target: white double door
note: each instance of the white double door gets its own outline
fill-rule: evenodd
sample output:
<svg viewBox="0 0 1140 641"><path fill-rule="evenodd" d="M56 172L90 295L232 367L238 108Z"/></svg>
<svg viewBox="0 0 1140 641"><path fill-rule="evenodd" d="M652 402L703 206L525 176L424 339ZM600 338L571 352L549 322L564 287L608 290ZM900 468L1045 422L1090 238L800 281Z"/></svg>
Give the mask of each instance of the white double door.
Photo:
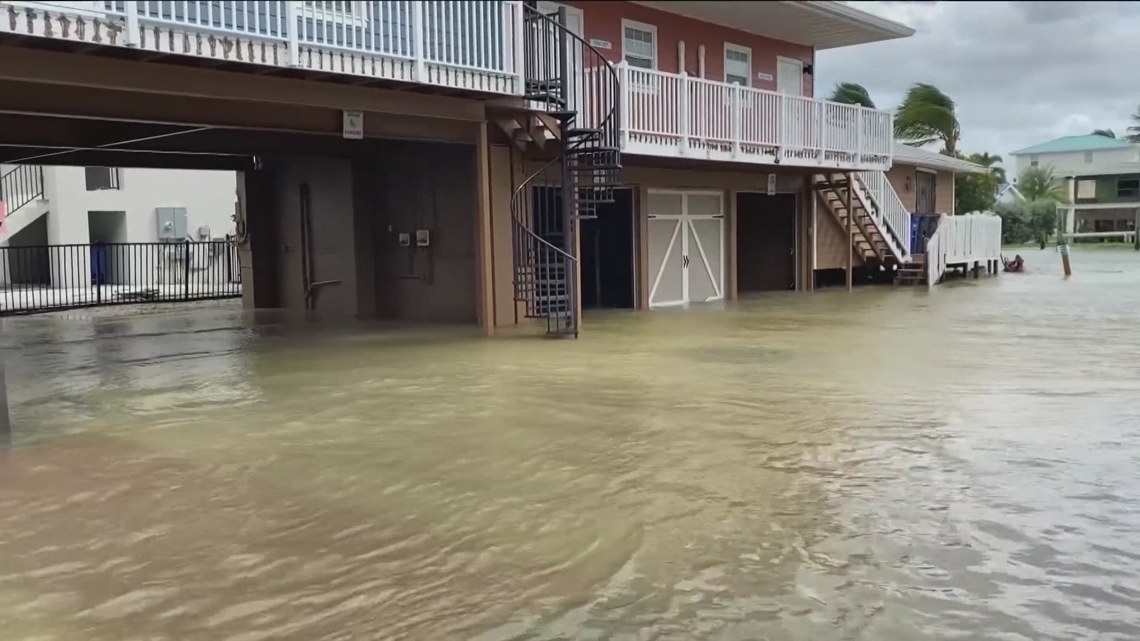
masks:
<svg viewBox="0 0 1140 641"><path fill-rule="evenodd" d="M649 306L656 307L682 305L693 302L706 302L724 299L725 243L723 205L723 193L716 192L650 191L648 197L648 264L650 279Z"/></svg>

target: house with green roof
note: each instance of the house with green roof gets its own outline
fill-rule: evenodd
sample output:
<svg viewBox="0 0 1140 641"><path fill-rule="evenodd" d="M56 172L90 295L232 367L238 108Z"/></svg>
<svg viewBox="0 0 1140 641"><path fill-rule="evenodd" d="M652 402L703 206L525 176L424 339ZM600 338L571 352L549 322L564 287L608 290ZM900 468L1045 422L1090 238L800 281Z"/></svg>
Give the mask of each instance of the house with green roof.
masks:
<svg viewBox="0 0 1140 641"><path fill-rule="evenodd" d="M1067 232L1079 238L1098 239L1123 238L1135 233L1140 215L1140 146L1124 140L1093 134L1063 137L1013 152L1018 176L1028 167L1051 167L1056 177L1063 182L1068 202L1061 207Z"/></svg>

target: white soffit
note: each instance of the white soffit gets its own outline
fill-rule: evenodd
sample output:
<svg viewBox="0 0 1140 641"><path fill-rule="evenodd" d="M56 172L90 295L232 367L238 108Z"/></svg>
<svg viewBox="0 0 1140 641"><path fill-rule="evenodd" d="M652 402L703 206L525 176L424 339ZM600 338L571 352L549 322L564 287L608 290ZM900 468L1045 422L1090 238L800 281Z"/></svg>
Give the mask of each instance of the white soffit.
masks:
<svg viewBox="0 0 1140 641"><path fill-rule="evenodd" d="M633 3L766 37L812 47L821 50L909 37L915 32L912 28L833 1L764 1L747 0L738 2L716 1L638 1Z"/></svg>

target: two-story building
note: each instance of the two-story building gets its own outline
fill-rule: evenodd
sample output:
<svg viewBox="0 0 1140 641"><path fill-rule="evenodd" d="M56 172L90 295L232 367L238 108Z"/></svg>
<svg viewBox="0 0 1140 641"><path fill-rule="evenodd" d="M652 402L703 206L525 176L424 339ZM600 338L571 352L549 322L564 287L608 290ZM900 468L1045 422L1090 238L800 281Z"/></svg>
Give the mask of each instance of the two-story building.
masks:
<svg viewBox="0 0 1140 641"><path fill-rule="evenodd" d="M243 292L249 305L414 321L478 322L486 331L539 318L551 333L576 335L583 306L655 307L730 299L748 291L811 288L822 265L870 263L892 269L912 262L910 212L952 196L952 187L935 187L943 161L919 159L920 173L888 175L895 152L891 113L814 98L816 51L910 36L912 29L836 2L462 2L354 0L153 3L136 0L57 2L0 1L0 44L9 45L0 67L0 148L8 157L53 156L52 163L240 169L238 237L243 247Z"/></svg>
<svg viewBox="0 0 1140 641"><path fill-rule="evenodd" d="M1031 167L1048 167L1061 185L1068 201L1060 205L1066 232L1078 238L1101 238L1122 237L1134 232L1140 212L1140 146L1123 140L1094 134L1062 137L1012 152L1018 174Z"/></svg>

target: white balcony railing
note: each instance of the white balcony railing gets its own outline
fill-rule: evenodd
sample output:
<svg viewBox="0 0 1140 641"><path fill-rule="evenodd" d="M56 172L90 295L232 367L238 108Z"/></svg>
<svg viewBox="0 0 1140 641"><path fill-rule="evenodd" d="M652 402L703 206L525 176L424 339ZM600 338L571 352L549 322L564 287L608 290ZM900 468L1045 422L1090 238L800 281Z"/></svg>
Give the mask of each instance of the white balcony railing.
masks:
<svg viewBox="0 0 1140 641"><path fill-rule="evenodd" d="M897 194L883 171L866 171L857 173L864 191L871 199L875 209L871 213L877 224L888 233L884 234L884 239L903 263L910 260L911 215Z"/></svg>
<svg viewBox="0 0 1140 641"><path fill-rule="evenodd" d="M523 89L521 60L523 28L521 1L311 0L0 0L6 19L0 22L0 32L139 49L146 51L418 83L500 94L521 95Z"/></svg>
<svg viewBox="0 0 1140 641"><path fill-rule="evenodd" d="M942 215L936 230L926 242L926 256L927 282L931 285L937 284L946 272L948 265L958 265L995 260L1000 260L1002 247L1002 219L993 213L974 213L955 216Z"/></svg>
<svg viewBox="0 0 1140 641"><path fill-rule="evenodd" d="M766 91L659 71L637 68L621 63L617 65L621 82L621 127L623 151L635 154L842 169L885 170L891 165L893 133L891 112Z"/></svg>

